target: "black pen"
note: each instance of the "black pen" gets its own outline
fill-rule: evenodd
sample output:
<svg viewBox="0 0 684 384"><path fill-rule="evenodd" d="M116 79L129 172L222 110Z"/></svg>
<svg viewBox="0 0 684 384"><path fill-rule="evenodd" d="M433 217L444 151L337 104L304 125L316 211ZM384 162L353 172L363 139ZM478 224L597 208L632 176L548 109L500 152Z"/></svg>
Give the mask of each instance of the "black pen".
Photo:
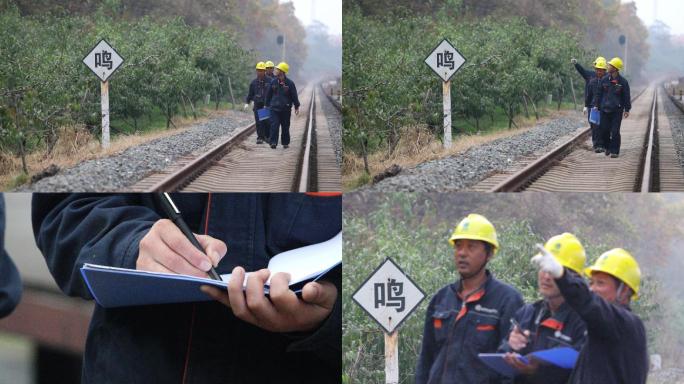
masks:
<svg viewBox="0 0 684 384"><path fill-rule="evenodd" d="M200 244L188 226L182 218L180 212L168 193L158 193L158 197L165 212L168 217L181 231L194 246L203 253L205 253L205 251ZM220 277L216 272L212 266L208 272L209 277L215 280L222 281Z"/></svg>

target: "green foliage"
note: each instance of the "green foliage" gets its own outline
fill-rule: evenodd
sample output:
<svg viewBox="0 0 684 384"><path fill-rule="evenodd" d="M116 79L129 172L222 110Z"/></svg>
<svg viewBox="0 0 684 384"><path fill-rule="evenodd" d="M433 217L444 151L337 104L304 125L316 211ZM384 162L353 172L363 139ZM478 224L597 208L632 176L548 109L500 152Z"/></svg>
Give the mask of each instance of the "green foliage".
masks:
<svg viewBox="0 0 684 384"><path fill-rule="evenodd" d="M82 58L100 39L105 38L125 59L124 65L110 78L110 108L113 122L122 120L137 130L139 119L144 116L150 117L156 109L164 113L167 127L179 110L194 110L194 105L209 93L217 102L228 94L228 78L236 96L246 93L253 60L250 53L239 46L237 38L229 33L210 28L190 27L180 18L155 20L147 18L128 21L111 17L120 7L119 1L106 1L92 18L76 16L46 16L22 17L16 7L8 7L0 13L0 133L0 150L22 154L43 147L50 153L57 139L58 126L85 124L93 133L99 133L100 117L100 81L81 62ZM115 133L122 128L111 125Z"/></svg>
<svg viewBox="0 0 684 384"><path fill-rule="evenodd" d="M420 349L426 308L431 297L444 285L454 282L458 277L453 264L453 249L447 241L459 217L445 218L443 211L448 208L437 202L439 196L397 193L373 197L360 207L351 207L345 203L344 221L343 328L343 383L384 383L384 339L379 327L351 298L352 294L383 259L391 256L426 294L425 300L401 326L399 336L400 383L411 383ZM535 251L534 245L545 241L542 228L523 217L529 216L522 204L514 209L518 214L518 218L510 217L502 210L495 223L501 247L488 267L497 278L517 288L528 303L539 299L537 292L537 271L529 262ZM655 324L660 315L658 287L651 275L652 268L644 268L645 278L642 285L641 298L634 304L634 309L644 320ZM592 262L604 251L613 246L607 244L604 234L591 227L582 225L590 219L585 214L584 219L575 219L574 223L565 226L580 227L573 232L581 239ZM478 200L476 195L459 194L459 199L450 199L451 204L466 205L463 209L481 209L467 202ZM657 339L658 327L647 327L651 349ZM544 205L554 202L537 197L539 211L544 211ZM622 232L625 238L638 232L628 227ZM479 198L482 206L490 205L487 199Z"/></svg>
<svg viewBox="0 0 684 384"><path fill-rule="evenodd" d="M392 152L399 139L399 127L425 123L438 137L442 129L442 83L423 61L431 49L444 38L448 39L468 61L452 79L451 91L453 120L469 120L478 128L482 117L492 117L499 111L503 111L509 116L509 126L524 105L523 97L527 98L528 112L549 94L561 99L570 97L570 78L576 80L574 85L580 100L583 85L569 61L572 56L583 62L590 62L588 53L582 49L578 38L572 34L552 27L546 28L531 26L521 17L503 20L488 18L472 20L450 16L445 9L430 15L411 14L406 16L394 14L386 18L375 18L364 16L359 8L353 5L344 5L343 86L346 96L344 104L344 144L346 149L362 156L384 148Z"/></svg>

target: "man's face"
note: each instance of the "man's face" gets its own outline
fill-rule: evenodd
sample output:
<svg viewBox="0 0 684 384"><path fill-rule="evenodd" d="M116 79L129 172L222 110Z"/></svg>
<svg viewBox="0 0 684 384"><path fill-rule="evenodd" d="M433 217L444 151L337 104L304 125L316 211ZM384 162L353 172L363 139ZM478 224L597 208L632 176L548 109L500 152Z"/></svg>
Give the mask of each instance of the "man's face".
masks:
<svg viewBox="0 0 684 384"><path fill-rule="evenodd" d="M615 67L609 64L608 65L608 72L611 74L615 73L618 70Z"/></svg>
<svg viewBox="0 0 684 384"><path fill-rule="evenodd" d="M561 295L559 290L552 276L548 273L540 270L538 273L538 290L541 295L546 299L551 299L559 297Z"/></svg>
<svg viewBox="0 0 684 384"><path fill-rule="evenodd" d="M276 77L280 78L278 79L283 79L284 77L284 72L283 72L277 68L274 71Z"/></svg>
<svg viewBox="0 0 684 384"><path fill-rule="evenodd" d="M485 245L482 241L465 239L460 239L455 241L454 250L455 252L454 257L457 270L463 278L468 278L477 274L483 267L487 260L487 254Z"/></svg>
<svg viewBox="0 0 684 384"><path fill-rule="evenodd" d="M256 70L258 80L259 79L263 79L265 75L265 70Z"/></svg>
<svg viewBox="0 0 684 384"><path fill-rule="evenodd" d="M602 77L604 76L606 71L605 69L597 68L595 70L597 77L601 78Z"/></svg>
<svg viewBox="0 0 684 384"><path fill-rule="evenodd" d="M611 275L601 272L593 272L590 278L590 290L609 302L615 302L617 298L617 291L618 287L615 279Z"/></svg>

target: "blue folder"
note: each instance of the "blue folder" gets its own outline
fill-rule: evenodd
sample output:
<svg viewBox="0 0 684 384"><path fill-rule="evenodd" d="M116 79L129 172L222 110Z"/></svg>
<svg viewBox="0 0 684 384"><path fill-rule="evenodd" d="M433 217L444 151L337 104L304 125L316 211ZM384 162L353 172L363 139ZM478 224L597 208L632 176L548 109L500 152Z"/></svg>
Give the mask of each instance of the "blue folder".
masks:
<svg viewBox="0 0 684 384"><path fill-rule="evenodd" d="M595 107L593 108L591 108L590 113L589 119L590 123L592 123L598 125L600 124L600 111Z"/></svg>
<svg viewBox="0 0 684 384"><path fill-rule="evenodd" d="M553 364L561 368L570 369L574 368L576 362L579 354L575 349L568 347L561 347L533 352L532 355L537 358L548 363Z"/></svg>
<svg viewBox="0 0 684 384"><path fill-rule="evenodd" d="M221 276L225 281L202 278L186 275L152 272L90 264L85 264L80 270L83 278L91 294L98 304L106 308L129 306L176 303L208 301L213 300L199 289L204 284L226 290L230 278L229 274ZM284 252L271 258L268 267L272 274L279 272L286 272L291 274L290 289L299 294L306 283L318 280L336 271L341 271L342 255L342 241L341 232L328 241ZM269 280L264 287L264 294L269 295Z"/></svg>
<svg viewBox="0 0 684 384"><path fill-rule="evenodd" d="M574 349L567 347L562 347L532 352L530 355L544 362L555 365L561 368L568 369L574 368L579 353ZM506 355L502 353L480 353L478 356L486 365L501 375L508 377L513 377L518 373L502 358ZM524 364L529 364L529 360L523 356L517 356Z"/></svg>
<svg viewBox="0 0 684 384"><path fill-rule="evenodd" d="M517 374L516 370L507 363L504 359L505 353L481 353L477 355L483 363L498 373L506 377L513 377ZM525 364L529 364L529 361L523 356L518 355L517 358Z"/></svg>
<svg viewBox="0 0 684 384"><path fill-rule="evenodd" d="M270 109L266 108L262 108L257 110L257 113L259 121L262 121L270 118Z"/></svg>

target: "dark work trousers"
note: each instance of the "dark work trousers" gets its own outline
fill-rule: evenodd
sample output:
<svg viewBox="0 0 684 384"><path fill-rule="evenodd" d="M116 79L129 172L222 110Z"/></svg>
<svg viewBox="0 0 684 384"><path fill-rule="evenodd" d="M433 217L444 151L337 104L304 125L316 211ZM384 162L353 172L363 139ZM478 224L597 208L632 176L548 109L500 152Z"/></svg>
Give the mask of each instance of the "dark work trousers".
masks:
<svg viewBox="0 0 684 384"><path fill-rule="evenodd" d="M269 119L259 121L257 110L253 110L254 114L257 134L258 138L259 138L267 142L269 141L270 128L269 125Z"/></svg>
<svg viewBox="0 0 684 384"><path fill-rule="evenodd" d="M600 129L599 125L589 122L591 112L591 108L589 108L587 114L587 120L589 123L591 129L591 133L592 143L594 149L601 147L604 147L603 143L601 142Z"/></svg>
<svg viewBox="0 0 684 384"><path fill-rule="evenodd" d="M623 110L621 109L614 112L605 112L601 111L600 126L601 137L602 143L610 154L619 154L621 141L620 132L621 121L623 114Z"/></svg>
<svg viewBox="0 0 684 384"><path fill-rule="evenodd" d="M290 109L283 111L277 111L271 110L270 145L278 145L279 127L282 127L281 140L280 140L282 145L289 145L290 141L290 132L289 132L291 113Z"/></svg>

